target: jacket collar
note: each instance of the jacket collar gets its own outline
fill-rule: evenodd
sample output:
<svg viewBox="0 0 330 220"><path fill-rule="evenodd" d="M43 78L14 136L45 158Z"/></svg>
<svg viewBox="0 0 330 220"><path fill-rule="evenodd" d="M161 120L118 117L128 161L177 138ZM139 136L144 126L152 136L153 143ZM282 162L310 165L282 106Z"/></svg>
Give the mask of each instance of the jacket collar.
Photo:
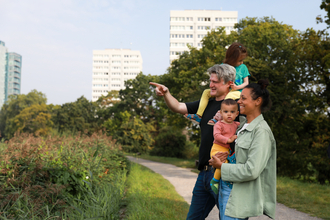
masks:
<svg viewBox="0 0 330 220"><path fill-rule="evenodd" d="M264 120L264 118L262 114L261 114L253 120L246 128L246 130L251 131L262 121ZM242 116L239 117L240 124L237 130L240 130L247 121L246 117Z"/></svg>

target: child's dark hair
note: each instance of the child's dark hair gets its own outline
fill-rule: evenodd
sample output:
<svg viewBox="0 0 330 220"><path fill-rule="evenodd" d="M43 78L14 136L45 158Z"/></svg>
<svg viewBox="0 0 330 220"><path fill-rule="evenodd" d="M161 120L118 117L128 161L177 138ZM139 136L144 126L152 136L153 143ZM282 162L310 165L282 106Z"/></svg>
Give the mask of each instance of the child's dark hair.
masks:
<svg viewBox="0 0 330 220"><path fill-rule="evenodd" d="M228 64L232 66L235 66L239 59L241 55L243 55L247 56L247 51L246 47L242 44L237 42L233 42L235 43L232 43L228 49L227 49L225 58L223 62L224 63Z"/></svg>
<svg viewBox="0 0 330 220"><path fill-rule="evenodd" d="M253 91L251 91L251 96L253 100L255 100L260 97L262 98L261 111L263 112L268 111L271 107L272 103L270 97L269 91L267 89L267 85L268 87L269 83L267 79L262 79L257 82L259 83L253 83L246 86L245 88L249 88Z"/></svg>
<svg viewBox="0 0 330 220"><path fill-rule="evenodd" d="M231 99L226 99L222 101L221 106L224 105L236 105L238 108L237 102L235 100Z"/></svg>

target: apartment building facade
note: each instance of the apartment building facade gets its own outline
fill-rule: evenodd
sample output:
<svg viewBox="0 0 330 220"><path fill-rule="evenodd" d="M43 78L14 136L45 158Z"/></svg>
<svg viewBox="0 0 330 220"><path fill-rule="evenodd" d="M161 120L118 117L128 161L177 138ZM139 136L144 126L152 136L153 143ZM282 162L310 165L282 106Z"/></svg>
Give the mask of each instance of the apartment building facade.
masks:
<svg viewBox="0 0 330 220"><path fill-rule="evenodd" d="M143 60L140 51L135 51L128 49L107 49L103 50L93 50L93 68L92 91L92 101L96 101L99 97L107 95L109 91L114 90L119 90L125 88L125 81L130 79L134 79L142 70Z"/></svg>
<svg viewBox="0 0 330 220"><path fill-rule="evenodd" d="M12 52L8 52L8 50L5 46L5 43L2 41L0 41L0 107L7 101L9 96L12 95L17 95L21 93L21 76L22 60L22 56L16 53Z"/></svg>
<svg viewBox="0 0 330 220"><path fill-rule="evenodd" d="M206 36L208 31L212 29L216 29L220 27L225 27L226 34L230 34L231 31L234 31L234 26L236 22L237 24L238 12L236 11L208 10L188 10L180 11L170 10L170 41L169 45L170 49L169 56L170 63L175 59L176 59L185 51L189 51L188 45L198 48L198 49L202 47L201 39Z"/></svg>

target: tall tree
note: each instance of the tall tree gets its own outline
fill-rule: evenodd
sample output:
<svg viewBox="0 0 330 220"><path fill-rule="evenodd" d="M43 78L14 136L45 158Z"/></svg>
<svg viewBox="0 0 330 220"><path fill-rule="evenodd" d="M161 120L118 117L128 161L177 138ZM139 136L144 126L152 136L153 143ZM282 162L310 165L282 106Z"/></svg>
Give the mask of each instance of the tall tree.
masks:
<svg viewBox="0 0 330 220"><path fill-rule="evenodd" d="M61 132L67 132L65 131L74 132L86 132L90 134L100 129L102 124L98 118L97 111L98 113L99 107L97 104L92 102L88 100L84 96L78 98L76 102L67 103L63 104L60 108L55 108L53 113L54 117L53 118L54 126Z"/></svg>
<svg viewBox="0 0 330 220"><path fill-rule="evenodd" d="M320 9L325 10L327 14L323 19L321 15L320 15L316 17L316 19L317 23L321 23L324 22L328 25L327 28L330 28L330 0L322 0L322 2L320 6Z"/></svg>
<svg viewBox="0 0 330 220"><path fill-rule="evenodd" d="M13 131L17 131L27 133L31 133L35 135L46 135L52 128L53 123L51 120L51 115L48 110L46 104L35 104L25 108L17 115L12 119L13 123L9 123L13 126L11 129ZM13 136L11 132L8 136L9 137Z"/></svg>
<svg viewBox="0 0 330 220"><path fill-rule="evenodd" d="M0 127L1 135L7 138L12 137L13 135L16 131L17 126L16 126L14 118L21 113L21 111L28 107L30 107L33 105L39 105L46 104L47 100L46 96L42 93L37 91L38 90L33 90L27 94L13 95L9 96L9 100L2 106L0 113Z"/></svg>

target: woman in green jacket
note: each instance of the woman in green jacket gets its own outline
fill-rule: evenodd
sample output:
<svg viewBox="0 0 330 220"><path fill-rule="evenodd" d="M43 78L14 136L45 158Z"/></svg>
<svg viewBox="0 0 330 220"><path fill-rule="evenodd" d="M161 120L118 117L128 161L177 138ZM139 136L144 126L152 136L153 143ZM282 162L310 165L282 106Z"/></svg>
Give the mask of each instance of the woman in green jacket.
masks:
<svg viewBox="0 0 330 220"><path fill-rule="evenodd" d="M240 117L240 125L237 130L237 137L235 147L235 154L234 158L228 157L229 163L225 163L218 158L213 156L209 162L212 166L221 170L221 181L219 192L219 200L220 220L226 220L247 219L254 216L266 215L275 220L276 194L276 143L271 130L267 123L264 119L262 113L270 108L271 102L268 90L265 88L269 85L267 80L260 80L256 83L250 84L243 89L240 100L237 102L240 106L240 113L246 115L246 117Z"/></svg>

